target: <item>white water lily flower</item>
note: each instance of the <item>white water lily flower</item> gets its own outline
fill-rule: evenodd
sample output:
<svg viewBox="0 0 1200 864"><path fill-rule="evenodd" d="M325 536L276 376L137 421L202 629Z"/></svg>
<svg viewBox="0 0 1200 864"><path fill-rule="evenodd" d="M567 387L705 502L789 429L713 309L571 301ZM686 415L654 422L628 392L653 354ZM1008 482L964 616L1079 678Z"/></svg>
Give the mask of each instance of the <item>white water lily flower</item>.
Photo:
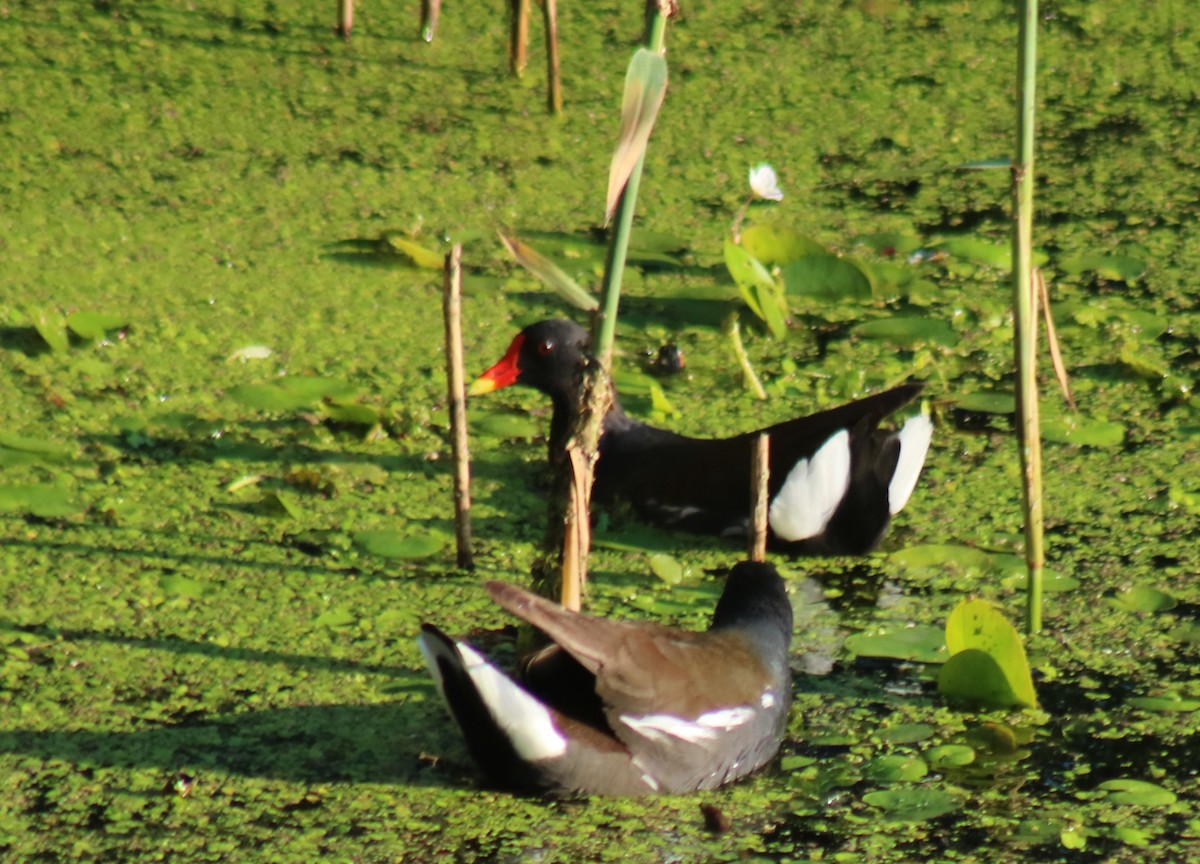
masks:
<svg viewBox="0 0 1200 864"><path fill-rule="evenodd" d="M753 193L762 199L776 201L782 200L784 194L778 185L778 179L775 171L770 164L764 162L750 169L749 180Z"/></svg>

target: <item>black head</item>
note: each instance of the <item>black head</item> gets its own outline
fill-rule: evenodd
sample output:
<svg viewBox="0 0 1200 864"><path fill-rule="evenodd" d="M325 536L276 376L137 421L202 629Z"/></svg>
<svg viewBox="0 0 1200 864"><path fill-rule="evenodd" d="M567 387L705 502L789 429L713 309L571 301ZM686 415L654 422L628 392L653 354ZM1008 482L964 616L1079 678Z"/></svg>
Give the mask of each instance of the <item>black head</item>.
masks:
<svg viewBox="0 0 1200 864"><path fill-rule="evenodd" d="M793 623L793 612L784 581L774 566L764 562L743 561L735 565L730 572L712 619L711 629L735 628L743 630L763 644L777 647L781 641L785 651L791 639Z"/></svg>
<svg viewBox="0 0 1200 864"><path fill-rule="evenodd" d="M530 325L517 334L503 358L480 376L471 386L470 395L478 395L515 384L529 385L556 400L573 398L577 388L580 374L587 361L590 342L587 330L573 322L563 319L551 319Z"/></svg>

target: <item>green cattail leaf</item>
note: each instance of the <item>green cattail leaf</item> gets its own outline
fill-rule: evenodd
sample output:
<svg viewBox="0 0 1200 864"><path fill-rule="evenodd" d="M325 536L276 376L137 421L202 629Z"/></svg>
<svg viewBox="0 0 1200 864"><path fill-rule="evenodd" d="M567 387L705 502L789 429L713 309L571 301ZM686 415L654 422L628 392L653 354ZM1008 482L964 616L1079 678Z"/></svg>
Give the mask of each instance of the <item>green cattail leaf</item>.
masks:
<svg viewBox="0 0 1200 864"><path fill-rule="evenodd" d="M598 308L598 301L548 258L538 252L530 246L512 237L501 234L499 236L502 243L516 261L546 285L575 307L585 311L592 311Z"/></svg>
<svg viewBox="0 0 1200 864"><path fill-rule="evenodd" d="M612 219L617 203L636 164L644 153L659 110L665 96L667 81L667 63L662 54L640 47L632 59L628 68L622 105L622 117L617 146L611 163L605 217L606 224Z"/></svg>

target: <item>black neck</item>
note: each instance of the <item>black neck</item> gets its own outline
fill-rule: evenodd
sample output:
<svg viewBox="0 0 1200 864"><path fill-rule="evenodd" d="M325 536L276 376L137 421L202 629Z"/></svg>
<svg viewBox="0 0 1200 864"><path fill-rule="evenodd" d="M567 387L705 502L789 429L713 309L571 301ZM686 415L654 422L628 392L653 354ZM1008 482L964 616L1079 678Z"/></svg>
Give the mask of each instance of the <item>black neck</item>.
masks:
<svg viewBox="0 0 1200 864"><path fill-rule="evenodd" d="M728 577L726 585L712 618L711 629L737 628L746 632L768 650L787 650L791 640L793 624L793 613L783 580L771 565L751 562L742 562L735 566Z"/></svg>

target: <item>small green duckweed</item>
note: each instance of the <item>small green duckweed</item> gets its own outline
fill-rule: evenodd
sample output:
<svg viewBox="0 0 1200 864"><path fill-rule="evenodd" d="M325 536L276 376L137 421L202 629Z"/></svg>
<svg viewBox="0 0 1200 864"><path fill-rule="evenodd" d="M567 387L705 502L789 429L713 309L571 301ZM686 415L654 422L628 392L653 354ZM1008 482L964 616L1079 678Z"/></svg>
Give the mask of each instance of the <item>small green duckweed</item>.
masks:
<svg viewBox="0 0 1200 864"><path fill-rule="evenodd" d="M1200 321L1189 245L1200 195L1193 69L1200 35L1182 3L1058 5L1043 23L1037 233L1079 415L1047 388L1046 508L1050 563L1062 589L1047 596L1044 634L1026 642L1038 710L953 709L936 692L947 617L964 597L984 598L1016 621L1022 605L1007 251L1008 174L1000 166L1011 145L1012 10L1009 4L688 4L668 34L670 87L650 145L617 343L629 409L690 434L725 435L825 407L916 376L937 427L925 475L879 552L866 558L781 561L797 602L795 701L778 765L731 789L680 798L546 802L482 789L412 640L426 619L508 661L513 620L485 600L481 579L527 580L543 533L547 404L535 393L509 389L473 406L475 573L455 570L437 263L453 239L465 241L467 374L494 363L522 323L571 312L509 259L494 232L513 232L593 291L604 259L596 238L622 80L643 10L608 0L560 8L566 114L545 118L537 71L518 84L504 75L504 20L486 3L447 11L434 46L420 42L405 4L364 4L352 42L333 39L333 3L17 3L0 8L6 67L0 114L0 245L6 289L0 301L0 598L0 858L27 861L803 861L1057 861L1200 858L1196 806L1198 549L1196 372ZM704 627L737 545L642 529L621 512L600 514L588 608L598 613ZM802 248L872 291L793 291L804 271L784 275L791 322L783 339L756 324L724 262L724 244L751 166L768 160L779 173L785 201L750 213L745 240L766 258ZM721 324L734 312L767 400L749 393ZM668 376L653 360L669 344L687 361Z"/></svg>

